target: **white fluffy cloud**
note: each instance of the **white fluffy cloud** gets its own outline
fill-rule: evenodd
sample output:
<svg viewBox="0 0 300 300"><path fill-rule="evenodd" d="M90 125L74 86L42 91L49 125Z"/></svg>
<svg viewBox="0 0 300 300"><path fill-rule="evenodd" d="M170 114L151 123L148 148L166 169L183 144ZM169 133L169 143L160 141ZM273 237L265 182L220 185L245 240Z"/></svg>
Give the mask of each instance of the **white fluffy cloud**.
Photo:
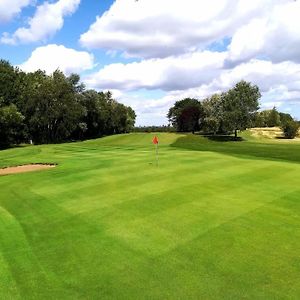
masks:
<svg viewBox="0 0 300 300"><path fill-rule="evenodd" d="M265 92L275 87L282 85L291 90L295 90L300 91L300 64L289 62L273 63L269 61L255 59L253 59L248 62L243 63L230 70L224 70L216 81L220 83L220 87L228 88L234 85L238 80L244 79L258 85L261 91Z"/></svg>
<svg viewBox="0 0 300 300"><path fill-rule="evenodd" d="M161 120L157 123L164 123L167 110L176 100L186 97L203 98L217 92L228 90L237 82L244 79L258 85L263 95L261 104L264 109L275 105L287 111L291 108L287 105L296 105L300 100L300 37L299 33L300 23L300 2L292 0L236 0L188 0L184 1L164 0L116 0L109 10L97 19L79 39L82 46L92 49L102 48L114 53L122 52L125 56L142 58L139 62L111 64L88 76L85 80L89 86L100 89L112 89L119 90L120 99L135 108L138 113L138 120L149 120L148 125L155 120ZM164 96L150 98L141 96L141 91L164 90ZM295 114L300 116L300 110Z"/></svg>
<svg viewBox="0 0 300 300"><path fill-rule="evenodd" d="M187 89L183 91L174 91L171 93L174 99L180 99L186 97L195 97L201 99L214 93L228 90L232 87L239 81L243 79L259 86L260 90L262 94L261 105L262 108L269 108L274 106L278 107L291 104L300 103L300 64L289 62L273 63L268 61L253 59L248 62L243 63L231 69L221 69L218 76L208 84L205 83L196 88Z"/></svg>
<svg viewBox="0 0 300 300"><path fill-rule="evenodd" d="M48 37L52 35L62 28L64 21L64 16L70 15L76 11L80 3L80 0L60 0L54 3L45 2L41 5L37 7L35 14L29 21L28 27L23 27L18 29L11 35L7 33L2 35L1 42L5 44L10 44L29 43L39 41L45 41Z"/></svg>
<svg viewBox="0 0 300 300"><path fill-rule="evenodd" d="M300 36L299 32L300 24L300 1L286 1L278 5L274 5L271 10L262 16L253 19L237 30L233 36L231 45L230 46L230 61L237 62L248 60L258 55L262 55L271 60L277 62L289 60L297 62L300 62L300 56L299 52L300 46Z"/></svg>
<svg viewBox="0 0 300 300"><path fill-rule="evenodd" d="M198 86L204 83L208 83L216 77L220 69L222 69L224 61L226 57L226 53L204 51L202 52L195 52L180 56L176 56L160 59L152 59L126 64L119 63L106 66L98 72L90 75L85 79L89 86L101 89L113 89L132 90L144 88L149 89L176 90L181 90Z"/></svg>
<svg viewBox="0 0 300 300"><path fill-rule="evenodd" d="M268 108L274 105L286 110L300 102L300 37L299 33L300 23L300 2L292 0L209 0L187 0L183 1L165 0L116 0L107 12L100 16L80 38L81 45L89 49L105 49L118 57L119 51L125 56L142 58L137 62L110 64L84 78L89 87L114 90L114 94L120 100L134 108L138 114L139 124L148 123L164 123L167 110L177 100L186 97L203 98L217 92L225 91L243 78L259 86L263 94L262 107ZM1 41L7 44L27 43L45 40L63 27L65 16L74 13L80 4L80 0L53 0L38 6L34 16L30 19L26 28L19 28L15 33L3 35ZM49 74L58 68L68 74L93 68L94 64L93 56L85 51L77 51L56 45L50 45L36 49L28 60L20 66L27 71L45 69ZM20 12L21 8L29 4L30 0L0 0L0 22L8 19ZM9 9L4 13L2 8L3 2ZM155 90L163 91L159 96L155 96Z"/></svg>
<svg viewBox="0 0 300 300"><path fill-rule="evenodd" d="M33 0L1 0L0 3L0 23L9 21L10 20L16 15L20 13L23 7L25 7L29 5L32 1Z"/></svg>
<svg viewBox="0 0 300 300"><path fill-rule="evenodd" d="M62 71L66 74L83 72L82 71L93 68L94 64L94 56L84 51L78 51L64 47L64 46L52 44L53 45L49 45L35 49L32 53L30 58L25 62L19 66L23 70L27 72L35 71L39 69L45 70L48 75L57 69Z"/></svg>
<svg viewBox="0 0 300 300"><path fill-rule="evenodd" d="M280 107L285 104L300 103L300 64L288 61L277 63L265 60L253 59L229 69L223 66L228 56L228 52L216 52L204 51L195 53L161 59L151 59L133 63L108 65L96 73L89 75L85 80L88 86L98 89L120 89L116 95L120 100L134 108L138 114L138 124L164 124L166 120L166 115L169 107L177 100L187 97L202 99L214 93L225 91L234 86L234 84L243 79L259 86L263 96L261 104L263 109L275 106ZM158 89L165 91L165 96L158 98L145 98L137 91L141 89L153 90Z"/></svg>
<svg viewBox="0 0 300 300"><path fill-rule="evenodd" d="M215 90L225 90L231 87L240 80L244 79L259 85L262 91L266 91L275 85L281 84L291 89L300 89L300 64L289 62L274 63L265 60L253 59L248 62L240 64L230 69L223 66L228 56L228 52L220 52L202 51L179 56L160 59L152 59L126 64L121 63L108 65L99 71L90 75L85 79L88 84L94 88L105 89L138 90L136 89L160 89L166 91L183 91L196 88L205 85L213 85Z"/></svg>
<svg viewBox="0 0 300 300"><path fill-rule="evenodd" d="M89 30L81 36L80 41L82 45L91 48L105 48L109 50L117 50L124 51L127 55L147 58L152 57L163 57L185 53L189 51L205 47L211 43L233 35L238 28L252 19L263 15L270 10L275 5L279 3L283 3L290 0L251 0L239 0L235 1L229 0L188 0L184 1L164 0L142 0L138 1L134 0L116 0L109 10L102 16L97 18L96 22L90 26Z"/></svg>

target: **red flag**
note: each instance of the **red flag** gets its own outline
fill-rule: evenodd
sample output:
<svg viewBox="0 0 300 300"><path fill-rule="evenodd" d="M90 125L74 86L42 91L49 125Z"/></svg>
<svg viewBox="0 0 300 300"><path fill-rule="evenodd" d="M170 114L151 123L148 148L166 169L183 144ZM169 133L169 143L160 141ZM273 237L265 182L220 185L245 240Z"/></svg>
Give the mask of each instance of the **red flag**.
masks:
<svg viewBox="0 0 300 300"><path fill-rule="evenodd" d="M158 139L156 135L153 139L153 144L158 144Z"/></svg>

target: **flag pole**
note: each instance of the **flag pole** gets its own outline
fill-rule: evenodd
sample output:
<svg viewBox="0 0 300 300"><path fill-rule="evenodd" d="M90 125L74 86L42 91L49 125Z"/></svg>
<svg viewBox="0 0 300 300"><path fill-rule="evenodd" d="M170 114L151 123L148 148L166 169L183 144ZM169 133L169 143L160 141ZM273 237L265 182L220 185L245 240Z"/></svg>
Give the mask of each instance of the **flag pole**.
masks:
<svg viewBox="0 0 300 300"><path fill-rule="evenodd" d="M156 162L156 166L158 166L158 142L159 144L157 136L154 136L153 140L152 141L154 145L155 143L155 154Z"/></svg>
<svg viewBox="0 0 300 300"><path fill-rule="evenodd" d="M156 166L158 166L158 143L156 143Z"/></svg>

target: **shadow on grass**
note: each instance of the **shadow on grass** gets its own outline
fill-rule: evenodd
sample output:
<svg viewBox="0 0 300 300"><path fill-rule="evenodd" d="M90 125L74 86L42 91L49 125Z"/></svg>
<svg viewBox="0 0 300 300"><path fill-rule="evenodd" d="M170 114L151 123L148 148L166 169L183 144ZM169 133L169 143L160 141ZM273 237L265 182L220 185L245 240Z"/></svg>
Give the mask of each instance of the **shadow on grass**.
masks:
<svg viewBox="0 0 300 300"><path fill-rule="evenodd" d="M200 135L202 136L209 140L219 142L239 142L244 141L246 140L241 137L236 137L228 135Z"/></svg>
<svg viewBox="0 0 300 300"><path fill-rule="evenodd" d="M284 144L268 143L261 143L244 140L241 142L236 142L224 139L227 142L222 142L218 139L216 140L210 139L204 136L198 135L187 135L179 138L170 146L173 147L180 148L189 150L200 151L204 151L215 152L232 156L239 157L244 157L256 159L273 160L281 160L300 163L300 144L296 144L288 143Z"/></svg>
<svg viewBox="0 0 300 300"><path fill-rule="evenodd" d="M29 146L29 145L22 144L10 145L4 144L0 144L0 150L5 150L15 148L21 148Z"/></svg>
<svg viewBox="0 0 300 300"><path fill-rule="evenodd" d="M277 136L276 139L285 140L292 140L296 138L290 138L283 136Z"/></svg>

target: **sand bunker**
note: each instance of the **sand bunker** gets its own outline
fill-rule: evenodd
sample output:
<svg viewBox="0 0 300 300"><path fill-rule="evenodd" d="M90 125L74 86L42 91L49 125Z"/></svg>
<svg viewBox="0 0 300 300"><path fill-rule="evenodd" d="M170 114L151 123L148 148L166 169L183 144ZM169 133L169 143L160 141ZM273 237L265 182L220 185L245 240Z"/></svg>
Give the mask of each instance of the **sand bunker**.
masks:
<svg viewBox="0 0 300 300"><path fill-rule="evenodd" d="M24 165L12 167L8 167L0 169L0 176L3 175L8 175L12 174L29 172L47 169L52 168L57 166L54 164L27 164L29 165Z"/></svg>

